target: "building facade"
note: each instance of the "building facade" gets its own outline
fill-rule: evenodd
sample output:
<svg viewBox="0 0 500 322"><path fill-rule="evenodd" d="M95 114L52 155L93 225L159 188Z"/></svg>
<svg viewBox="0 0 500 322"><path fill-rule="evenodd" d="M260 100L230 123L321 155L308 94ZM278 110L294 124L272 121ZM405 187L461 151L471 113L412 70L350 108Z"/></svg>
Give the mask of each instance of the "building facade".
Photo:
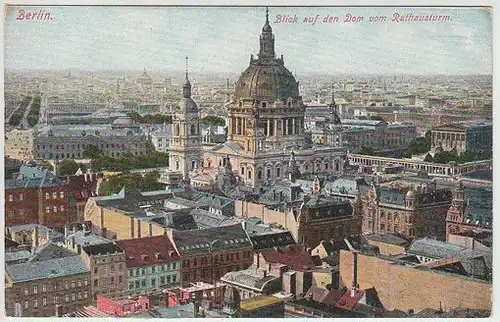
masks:
<svg viewBox="0 0 500 322"><path fill-rule="evenodd" d="M374 186L365 194L361 197L363 205L363 232L367 234L378 234L397 233L409 238L432 236L441 240L445 240L446 236L446 214L451 204L452 196L452 192L448 189L438 189L434 180L426 180L426 183L412 183L401 181L396 181L391 183Z"/></svg>
<svg viewBox="0 0 500 322"><path fill-rule="evenodd" d="M431 141L431 149L441 148L445 151L456 149L457 153L470 152L487 152L492 150L493 135L493 131L491 122L485 121L472 121L453 124L451 124L434 127L431 131L432 138Z"/></svg>
<svg viewBox="0 0 500 322"><path fill-rule="evenodd" d="M210 228L198 230L178 231L173 231L170 237L178 252L182 259L181 278L181 285L185 285L191 283L199 281L210 283L219 280L226 272L242 270L248 268L253 262L253 250L251 242L241 224L237 224L231 226Z"/></svg>
<svg viewBox="0 0 500 322"><path fill-rule="evenodd" d="M103 151L105 155L112 157L117 157L124 153L131 153L134 155L144 155L146 152L147 136L139 127L133 125L132 121L129 118L124 117L116 119L112 124L80 125L50 125L38 127L34 135L34 157L50 160L77 159L86 159L85 151L93 145Z"/></svg>
<svg viewBox="0 0 500 322"><path fill-rule="evenodd" d="M81 309L91 303L90 290L90 274L83 261L78 255L41 261L28 262L6 266L5 300L7 316L32 317L49 317L58 315L57 311L62 314Z"/></svg>
<svg viewBox="0 0 500 322"><path fill-rule="evenodd" d="M92 300L94 303L97 299L97 295L102 295L113 298L122 296L127 286L127 279L125 257L125 253L119 246L114 243L107 243L105 244L96 244L82 247L81 256L85 262L90 271Z"/></svg>
<svg viewBox="0 0 500 322"><path fill-rule="evenodd" d="M127 260L128 282L127 295L135 295L158 291L167 288L171 288L179 285L180 279L181 260L170 240L165 236L155 236L153 237L146 237L135 239L117 241L116 243L125 251Z"/></svg>
<svg viewBox="0 0 500 322"><path fill-rule="evenodd" d="M241 75L236 84L234 96L228 107L228 139L225 143L216 145L204 153L203 167L208 168L223 166L223 160L229 157L232 166L242 182L252 187L258 187L271 184L286 177L289 152L294 150L301 173L308 174L322 172L338 175L342 173L344 151L341 146L313 145L307 142L304 130L304 118L305 108L300 95L298 83L292 73L285 67L283 57L275 58L275 38L266 13L266 20L260 36L260 49L258 58L251 56L250 65Z"/></svg>
<svg viewBox="0 0 500 322"><path fill-rule="evenodd" d="M75 213L71 207L70 196L70 189L67 182L57 177L45 168L32 165L23 165L20 169L19 173L14 175L14 179L5 181L5 225L7 226L38 223L52 228L61 227L68 223L76 222L77 220Z"/></svg>

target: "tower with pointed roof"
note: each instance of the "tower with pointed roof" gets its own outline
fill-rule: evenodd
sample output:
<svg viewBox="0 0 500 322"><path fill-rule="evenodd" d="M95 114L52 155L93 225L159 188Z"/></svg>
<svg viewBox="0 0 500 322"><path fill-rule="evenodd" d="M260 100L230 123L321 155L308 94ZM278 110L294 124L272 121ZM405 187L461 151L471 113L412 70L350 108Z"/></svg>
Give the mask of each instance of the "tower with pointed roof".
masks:
<svg viewBox="0 0 500 322"><path fill-rule="evenodd" d="M171 145L169 153L169 170L182 173L183 180L188 181L190 172L201 166L201 139L199 121L199 111L197 105L191 97L191 85L188 73L188 56L185 57L186 64L185 81L182 86L182 98L173 110L172 125L172 136Z"/></svg>
<svg viewBox="0 0 500 322"><path fill-rule="evenodd" d="M289 178L290 173L295 180L298 174L302 174L304 178L318 172L322 173L340 175L342 171L341 165L344 152L339 146L314 146L306 140L304 119L305 109L299 90L299 84L290 70L285 67L283 56L277 57L275 50L275 36L269 20L269 9L265 10L265 21L259 37L258 56L251 55L249 65L236 82L233 96L228 104L227 130L228 138L226 142L215 146L204 152L204 164L208 167L220 165L225 157L229 156L234 171L240 176L240 181L254 188L259 188ZM296 161L293 169L289 169L288 159L291 151L295 152Z"/></svg>

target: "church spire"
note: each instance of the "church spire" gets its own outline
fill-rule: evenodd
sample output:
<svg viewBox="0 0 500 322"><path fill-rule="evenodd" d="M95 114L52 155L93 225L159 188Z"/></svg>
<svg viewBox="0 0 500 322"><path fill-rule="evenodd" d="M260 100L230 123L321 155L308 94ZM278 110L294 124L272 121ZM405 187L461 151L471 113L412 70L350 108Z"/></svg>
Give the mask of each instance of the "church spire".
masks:
<svg viewBox="0 0 500 322"><path fill-rule="evenodd" d="M188 56L186 56L185 59L185 64L186 68L185 73L185 82L182 87L183 91L183 97L186 98L190 98L191 96L191 85L188 76Z"/></svg>
<svg viewBox="0 0 500 322"><path fill-rule="evenodd" d="M264 25L262 29L262 32L260 38L260 47L259 58L269 58L274 59L275 57L274 42L274 36L272 33L272 29L269 23L269 10L266 6L266 20Z"/></svg>

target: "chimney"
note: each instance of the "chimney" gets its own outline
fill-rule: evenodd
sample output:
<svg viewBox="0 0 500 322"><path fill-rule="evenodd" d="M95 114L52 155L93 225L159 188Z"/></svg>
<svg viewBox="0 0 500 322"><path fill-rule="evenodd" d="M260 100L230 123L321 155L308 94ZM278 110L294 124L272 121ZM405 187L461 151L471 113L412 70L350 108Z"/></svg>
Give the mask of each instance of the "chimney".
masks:
<svg viewBox="0 0 500 322"><path fill-rule="evenodd" d="M62 317L63 313L62 315L62 311L63 307L60 305L56 305L55 308L55 316L58 317Z"/></svg>
<svg viewBox="0 0 500 322"><path fill-rule="evenodd" d="M193 306L194 304L194 316L192 317L197 318L199 315L199 305L200 307L199 301L195 300L197 301L194 301Z"/></svg>
<svg viewBox="0 0 500 322"><path fill-rule="evenodd" d="M357 252L353 252L353 281L352 283L353 289L358 286L357 277L358 269L357 265L358 261L357 254L358 256Z"/></svg>

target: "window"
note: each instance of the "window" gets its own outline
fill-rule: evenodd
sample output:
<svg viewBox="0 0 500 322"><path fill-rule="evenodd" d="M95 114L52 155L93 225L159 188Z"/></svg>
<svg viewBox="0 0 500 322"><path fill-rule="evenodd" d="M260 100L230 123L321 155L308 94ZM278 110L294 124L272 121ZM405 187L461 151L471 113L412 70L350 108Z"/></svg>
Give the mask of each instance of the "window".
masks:
<svg viewBox="0 0 500 322"><path fill-rule="evenodd" d="M44 297L42 299L42 304L43 306L47 306L47 299L48 298Z"/></svg>
<svg viewBox="0 0 500 322"><path fill-rule="evenodd" d="M98 267L94 267L94 274L97 274L98 272Z"/></svg>
<svg viewBox="0 0 500 322"><path fill-rule="evenodd" d="M73 279L71 282L71 288L75 288L76 287L76 283Z"/></svg>
<svg viewBox="0 0 500 322"><path fill-rule="evenodd" d="M151 271L152 269L152 273L156 273L156 266L152 266Z"/></svg>
<svg viewBox="0 0 500 322"><path fill-rule="evenodd" d="M77 298L80 300L82 299L82 292L78 292Z"/></svg>
<svg viewBox="0 0 500 322"><path fill-rule="evenodd" d="M19 196L19 200L22 201L24 200L24 196L23 193L20 193Z"/></svg>
<svg viewBox="0 0 500 322"><path fill-rule="evenodd" d="M88 285L88 281L86 278L84 281L84 286L87 286Z"/></svg>
<svg viewBox="0 0 500 322"><path fill-rule="evenodd" d="M176 263L174 263L176 262L172 263L172 269L175 270L176 268Z"/></svg>
<svg viewBox="0 0 500 322"><path fill-rule="evenodd" d="M65 297L65 302L69 302L69 294L66 294Z"/></svg>
<svg viewBox="0 0 500 322"><path fill-rule="evenodd" d="M24 290L24 294L27 295L29 294L29 290L28 287L25 287Z"/></svg>
<svg viewBox="0 0 500 322"><path fill-rule="evenodd" d="M146 274L146 269L144 268L141 269L141 274L144 275Z"/></svg>
<svg viewBox="0 0 500 322"><path fill-rule="evenodd" d="M111 270L112 272L115 271L115 265L113 264L111 264Z"/></svg>
<svg viewBox="0 0 500 322"><path fill-rule="evenodd" d="M83 281L79 280L77 282L78 287L81 287L82 286L82 282Z"/></svg>
<svg viewBox="0 0 500 322"><path fill-rule="evenodd" d="M88 291L85 291L83 294L85 299L88 298Z"/></svg>
<svg viewBox="0 0 500 322"><path fill-rule="evenodd" d="M64 199L64 193L62 190L59 194L61 199Z"/></svg>
<svg viewBox="0 0 500 322"><path fill-rule="evenodd" d="M146 285L146 279L142 279L144 280L141 280L141 287L145 287Z"/></svg>
<svg viewBox="0 0 500 322"><path fill-rule="evenodd" d="M67 280L65 283L65 289L69 289L69 283Z"/></svg>
<svg viewBox="0 0 500 322"><path fill-rule="evenodd" d="M76 293L72 293L71 296L71 300L74 301L76 300Z"/></svg>
<svg viewBox="0 0 500 322"><path fill-rule="evenodd" d="M129 290L135 289L134 288L134 284L135 283L131 282L129 284Z"/></svg>
<svg viewBox="0 0 500 322"><path fill-rule="evenodd" d="M58 304L59 298L58 296L54 296L53 299L54 304Z"/></svg>
<svg viewBox="0 0 500 322"><path fill-rule="evenodd" d="M8 199L11 203L13 200L13 195L11 194L8 195Z"/></svg>
<svg viewBox="0 0 500 322"><path fill-rule="evenodd" d="M157 279L153 278L151 280L151 284L154 288L156 285L156 280Z"/></svg>
<svg viewBox="0 0 500 322"><path fill-rule="evenodd" d="M110 284L114 284L115 278L114 276L111 276L111 279Z"/></svg>
<svg viewBox="0 0 500 322"><path fill-rule="evenodd" d="M62 204L60 207L60 211L62 212L65 211L65 208Z"/></svg>
<svg viewBox="0 0 500 322"><path fill-rule="evenodd" d="M165 276L161 276L160 279L160 283L161 285L165 284Z"/></svg>
<svg viewBox="0 0 500 322"><path fill-rule="evenodd" d="M38 287L39 286L35 285L33 287L33 294L37 294L38 292Z"/></svg>
<svg viewBox="0 0 500 322"><path fill-rule="evenodd" d="M280 175L280 168L276 168L276 175L279 179Z"/></svg>
<svg viewBox="0 0 500 322"><path fill-rule="evenodd" d="M25 309L28 309L29 307L29 302L27 301L25 301L24 306Z"/></svg>
<svg viewBox="0 0 500 322"><path fill-rule="evenodd" d="M167 284L170 284L171 282L171 276L170 275L166 277L167 279Z"/></svg>
<svg viewBox="0 0 500 322"><path fill-rule="evenodd" d="M94 287L98 287L98 279L95 279L94 282Z"/></svg>
<svg viewBox="0 0 500 322"><path fill-rule="evenodd" d="M50 213L50 207L46 206L48 207L45 207L45 211L46 213Z"/></svg>
<svg viewBox="0 0 500 322"><path fill-rule="evenodd" d="M123 283L123 275L119 275L119 280L118 278L119 282L119 283Z"/></svg>
<svg viewBox="0 0 500 322"><path fill-rule="evenodd" d="M176 275L173 275L172 278L172 283L175 283L176 281Z"/></svg>
<svg viewBox="0 0 500 322"><path fill-rule="evenodd" d="M53 199L57 199L57 192L53 192L52 197L53 195Z"/></svg>
<svg viewBox="0 0 500 322"><path fill-rule="evenodd" d="M135 286L136 290L138 288L140 288L140 282L139 281L135 281Z"/></svg>
<svg viewBox="0 0 500 322"><path fill-rule="evenodd" d="M53 210L55 214L57 211L57 206L53 206Z"/></svg>
<svg viewBox="0 0 500 322"><path fill-rule="evenodd" d="M47 290L47 285L43 284L45 285L42 285L42 292L46 292Z"/></svg>

